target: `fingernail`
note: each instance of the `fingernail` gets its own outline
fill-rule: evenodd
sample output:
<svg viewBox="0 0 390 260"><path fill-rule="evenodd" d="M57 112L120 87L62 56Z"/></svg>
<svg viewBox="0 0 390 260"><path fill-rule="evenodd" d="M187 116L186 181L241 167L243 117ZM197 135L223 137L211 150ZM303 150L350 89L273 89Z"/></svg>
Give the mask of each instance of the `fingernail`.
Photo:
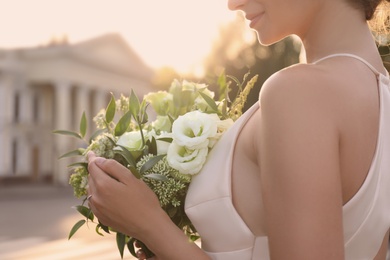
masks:
<svg viewBox="0 0 390 260"><path fill-rule="evenodd" d="M90 150L87 154L87 159L91 158L89 157L95 154L91 151Z"/></svg>
<svg viewBox="0 0 390 260"><path fill-rule="evenodd" d="M106 159L101 157L99 157L94 160L97 165L99 165L103 164Z"/></svg>

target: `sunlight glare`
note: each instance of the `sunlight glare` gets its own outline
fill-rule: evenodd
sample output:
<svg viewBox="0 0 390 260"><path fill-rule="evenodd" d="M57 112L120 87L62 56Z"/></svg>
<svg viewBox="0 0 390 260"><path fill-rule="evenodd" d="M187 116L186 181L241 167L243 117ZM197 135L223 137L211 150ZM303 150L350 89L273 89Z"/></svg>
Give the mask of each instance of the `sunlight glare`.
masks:
<svg viewBox="0 0 390 260"><path fill-rule="evenodd" d="M140 1L120 0L103 0L99 1L89 0L36 0L32 1L14 0L0 0L1 7L0 14L0 48L13 48L45 45L54 40L60 41L65 38L71 43L82 41L108 33L116 32L120 33L145 62L152 67L171 66L180 72L199 71L199 66L211 49L212 43L218 36L219 26L234 19L235 13L228 10L227 1L203 0L144 0Z"/></svg>

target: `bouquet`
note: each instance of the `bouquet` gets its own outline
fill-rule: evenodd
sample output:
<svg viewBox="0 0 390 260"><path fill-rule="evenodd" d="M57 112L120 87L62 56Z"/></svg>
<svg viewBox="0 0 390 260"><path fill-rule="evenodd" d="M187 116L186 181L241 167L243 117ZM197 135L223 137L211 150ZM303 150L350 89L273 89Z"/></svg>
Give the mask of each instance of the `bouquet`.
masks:
<svg viewBox="0 0 390 260"><path fill-rule="evenodd" d="M106 108L101 110L93 119L98 130L92 135L90 139L86 141L87 121L85 113L81 116L79 132L58 130L53 133L71 136L85 141L85 145L63 155L59 158L71 157L75 156L82 159L78 162L69 165L71 172L69 183L73 188L75 197L82 198L82 203L74 208L84 217L71 228L68 239L72 237L80 227L89 222L96 223L96 234L111 233L116 233L117 245L122 258L126 246L132 255L136 256L134 243L141 247L149 257L153 256L152 252L140 241L114 230L98 221L86 204L88 180L88 169L86 161L86 154L92 150L97 156L113 159L127 167L132 174L141 179L150 187L157 196L161 206L174 222L188 237L192 242L200 238L184 211L184 204L186 193L192 178L201 170L209 152L221 136L242 113L243 106L249 93L257 79L257 75L249 79L247 73L242 83L236 79L222 74L218 79L219 90L220 94L218 100L206 84L174 80L168 91L151 92L145 95L141 102L132 90L129 96L122 95L117 99L111 94L111 99ZM235 98L231 100L229 96L231 81L227 79L233 80L238 88ZM155 117L149 121L148 110L149 104Z"/></svg>

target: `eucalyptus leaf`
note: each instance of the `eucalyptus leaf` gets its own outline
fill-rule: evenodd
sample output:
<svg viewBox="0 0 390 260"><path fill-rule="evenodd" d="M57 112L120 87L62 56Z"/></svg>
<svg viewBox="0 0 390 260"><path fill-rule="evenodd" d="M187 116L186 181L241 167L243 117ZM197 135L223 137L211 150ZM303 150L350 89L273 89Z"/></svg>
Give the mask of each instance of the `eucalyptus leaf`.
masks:
<svg viewBox="0 0 390 260"><path fill-rule="evenodd" d="M76 210L85 217L91 220L92 222L94 219L94 215L91 209L87 207L80 205L79 205L75 207Z"/></svg>
<svg viewBox="0 0 390 260"><path fill-rule="evenodd" d="M161 155L159 155L152 157L141 167L140 172L142 174L148 170L150 169L164 157L167 155L163 154Z"/></svg>
<svg viewBox="0 0 390 260"><path fill-rule="evenodd" d="M72 131L62 130L57 130L53 131L54 134L58 134L70 136L75 137L79 139L83 139L81 135L78 133Z"/></svg>
<svg viewBox="0 0 390 260"><path fill-rule="evenodd" d="M130 151L125 147L120 145L119 144L115 150L114 148L114 153L116 153L120 155L125 159L128 164L135 167L136 165L136 163L134 158Z"/></svg>
<svg viewBox="0 0 390 260"><path fill-rule="evenodd" d="M137 169L137 168L131 165L130 164L129 169L136 178L139 179L141 178L141 175Z"/></svg>
<svg viewBox="0 0 390 260"><path fill-rule="evenodd" d="M134 242L135 244L136 240L135 238L130 238L130 239L127 244L127 247L129 251L133 256L137 258L136 251L135 252L135 247Z"/></svg>
<svg viewBox="0 0 390 260"><path fill-rule="evenodd" d="M91 136L89 140L89 144L91 144L93 140L101 134L107 131L106 129L99 129L95 131Z"/></svg>
<svg viewBox="0 0 390 260"><path fill-rule="evenodd" d="M116 143L114 139L113 139L109 136L107 136L107 139L110 141L113 146L116 146Z"/></svg>
<svg viewBox="0 0 390 260"><path fill-rule="evenodd" d="M194 235L190 235L189 237L192 242L194 242L200 238L200 236Z"/></svg>
<svg viewBox="0 0 390 260"><path fill-rule="evenodd" d="M104 236L102 232L100 232L100 229L102 229L101 224L97 224L95 228L96 233L101 236Z"/></svg>
<svg viewBox="0 0 390 260"><path fill-rule="evenodd" d="M138 118L138 116L140 109L140 104L139 100L137 96L133 90L131 90L131 94L129 100L129 106L131 113L134 117L134 118Z"/></svg>
<svg viewBox="0 0 390 260"><path fill-rule="evenodd" d="M99 221L98 221L100 226L106 233L110 234L110 232L109 227L103 224Z"/></svg>
<svg viewBox="0 0 390 260"><path fill-rule="evenodd" d="M157 138L157 140L166 142L171 143L172 143L173 139L173 138L168 137L164 137L162 138Z"/></svg>
<svg viewBox="0 0 390 260"><path fill-rule="evenodd" d="M106 109L106 115L105 113L106 122L109 123L114 119L116 108L116 101L114 96L111 92L111 98L109 103Z"/></svg>
<svg viewBox="0 0 390 260"><path fill-rule="evenodd" d="M58 159L60 159L68 157L76 156L80 156L82 155L82 151L80 149L76 149L76 150L71 151L64 154L59 157Z"/></svg>
<svg viewBox="0 0 390 260"><path fill-rule="evenodd" d="M218 113L218 107L215 101L210 97L202 92L199 92L199 93L206 102L210 107L213 111L213 112Z"/></svg>
<svg viewBox="0 0 390 260"><path fill-rule="evenodd" d="M126 114L121 117L116 126L114 132L115 136L120 136L124 134L127 130L130 124L131 120L131 113L129 110Z"/></svg>
<svg viewBox="0 0 390 260"><path fill-rule="evenodd" d="M88 169L88 163L84 162L75 162L77 163L73 163L67 166L70 168L77 167L85 167L83 168Z"/></svg>
<svg viewBox="0 0 390 260"><path fill-rule="evenodd" d="M149 105L150 104L145 101L147 100L142 100L140 107L140 123L142 124L146 124L148 121L148 115L146 111L146 110Z"/></svg>
<svg viewBox="0 0 390 260"><path fill-rule="evenodd" d="M86 117L85 112L83 112L80 122L80 135L84 138L86 134L87 128L87 121Z"/></svg>
<svg viewBox="0 0 390 260"><path fill-rule="evenodd" d="M153 136L151 141L147 141L147 143L146 143L148 148L147 151L149 153L155 155L157 155L157 143L155 138Z"/></svg>
<svg viewBox="0 0 390 260"><path fill-rule="evenodd" d="M175 207L171 207L167 212L167 213L171 218L176 215L178 209Z"/></svg>
<svg viewBox="0 0 390 260"><path fill-rule="evenodd" d="M119 232L117 232L116 236L116 240L118 249L121 256L121 259L123 259L124 250L126 243L126 239L125 235Z"/></svg>
<svg viewBox="0 0 390 260"><path fill-rule="evenodd" d="M153 180L164 181L168 181L168 178L165 176L161 174L147 174L143 175L144 178L155 179Z"/></svg>
<svg viewBox="0 0 390 260"><path fill-rule="evenodd" d="M69 234L68 239L68 240L76 233L78 229L86 223L86 220L81 220L77 222L72 228Z"/></svg>

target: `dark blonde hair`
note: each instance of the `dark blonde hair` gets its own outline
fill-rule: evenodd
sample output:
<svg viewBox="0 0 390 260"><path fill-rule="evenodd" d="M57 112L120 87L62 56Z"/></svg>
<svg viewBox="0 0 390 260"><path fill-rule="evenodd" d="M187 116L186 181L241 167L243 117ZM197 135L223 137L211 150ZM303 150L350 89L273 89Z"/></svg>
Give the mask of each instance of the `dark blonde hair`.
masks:
<svg viewBox="0 0 390 260"><path fill-rule="evenodd" d="M372 20L377 9L379 5L382 5L390 2L390 0L348 0L349 2L357 8L361 9L364 11L365 17L367 21Z"/></svg>
<svg viewBox="0 0 390 260"><path fill-rule="evenodd" d="M390 35L390 0L347 0L356 7L364 11L365 17L368 22L373 33L376 37L379 44L383 43L388 46Z"/></svg>

